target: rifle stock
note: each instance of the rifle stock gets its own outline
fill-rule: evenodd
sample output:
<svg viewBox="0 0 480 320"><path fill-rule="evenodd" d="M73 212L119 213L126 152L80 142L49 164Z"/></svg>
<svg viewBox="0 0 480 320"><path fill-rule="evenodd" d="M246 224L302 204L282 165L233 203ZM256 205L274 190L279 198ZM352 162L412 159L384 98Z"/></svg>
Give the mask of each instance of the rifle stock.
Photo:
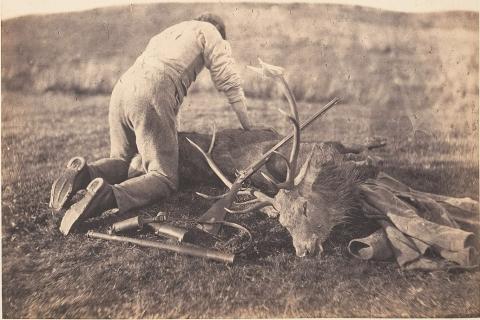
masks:
<svg viewBox="0 0 480 320"><path fill-rule="evenodd" d="M197 228L198 228L204 231L215 235L219 232L221 225L215 222L223 221L226 214L225 208L230 208L232 205L236 194L241 187L244 179L240 179L236 178L238 179L232 184L231 189L227 192L223 198L215 202L197 221Z"/></svg>

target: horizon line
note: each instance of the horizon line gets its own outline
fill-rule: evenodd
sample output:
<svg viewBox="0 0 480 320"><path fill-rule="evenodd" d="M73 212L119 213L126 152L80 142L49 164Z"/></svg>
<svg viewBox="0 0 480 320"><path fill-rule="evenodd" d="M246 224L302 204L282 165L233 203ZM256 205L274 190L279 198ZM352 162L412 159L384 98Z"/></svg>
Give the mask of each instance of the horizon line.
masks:
<svg viewBox="0 0 480 320"><path fill-rule="evenodd" d="M100 8L105 8L118 6L137 5L142 5L156 3L214 3L218 1L205 1L179 0L175 1L165 0L105 0L63 1L59 3L55 0L43 0L41 3L34 0L3 0L1 6L1 20L5 20L32 15L43 15L74 12L80 12ZM476 0L459 1L445 0L427 1L429 0L403 0L399 2L394 2L387 0L316 0L314 1L302 1L301 4L325 4L359 6L395 12L414 13L428 13L458 11L468 11L479 12L480 6ZM300 3L294 0L280 1L269 0L257 1L247 0L243 1L222 0L218 3L264 3L277 4Z"/></svg>

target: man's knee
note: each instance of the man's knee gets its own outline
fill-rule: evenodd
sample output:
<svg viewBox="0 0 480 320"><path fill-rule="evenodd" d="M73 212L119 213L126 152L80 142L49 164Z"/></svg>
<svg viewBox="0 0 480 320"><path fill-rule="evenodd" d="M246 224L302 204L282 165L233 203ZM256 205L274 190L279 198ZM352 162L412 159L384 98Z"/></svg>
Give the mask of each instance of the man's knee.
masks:
<svg viewBox="0 0 480 320"><path fill-rule="evenodd" d="M129 179L140 176L147 173L143 166L141 154L136 154L132 159L129 166L128 171L128 177Z"/></svg>
<svg viewBox="0 0 480 320"><path fill-rule="evenodd" d="M161 174L153 172L148 173L125 181L123 183L114 185L113 189L116 201L121 212L124 212L136 208L151 204L157 201L167 198L177 190L175 182Z"/></svg>
<svg viewBox="0 0 480 320"><path fill-rule="evenodd" d="M178 190L178 177L176 176L167 176L161 173L153 171L150 172L148 172L148 174L157 178L160 183L164 184L168 187L169 191L169 195L170 195Z"/></svg>
<svg viewBox="0 0 480 320"><path fill-rule="evenodd" d="M143 160L142 156L140 154L136 154L132 159L129 166L128 173L128 180L146 174L150 174L169 186L172 191L178 191L178 174L171 173L167 175L163 171L150 168L149 170L146 169ZM173 169L169 171L174 171Z"/></svg>

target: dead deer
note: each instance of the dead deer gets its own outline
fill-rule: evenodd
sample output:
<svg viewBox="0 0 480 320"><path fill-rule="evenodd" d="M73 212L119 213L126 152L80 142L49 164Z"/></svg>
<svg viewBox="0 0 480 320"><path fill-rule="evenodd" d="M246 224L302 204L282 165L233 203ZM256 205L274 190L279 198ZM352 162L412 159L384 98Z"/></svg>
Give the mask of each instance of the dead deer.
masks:
<svg viewBox="0 0 480 320"><path fill-rule="evenodd" d="M330 181L324 181L320 184L316 183L324 166L331 161L335 162L335 156L339 151L328 145L314 146L300 170L296 171L300 146L300 128L297 106L292 93L283 77L283 69L260 62L262 67L260 73L275 79L282 85L290 107L290 114L281 111L293 125L294 131L293 135L294 141L288 158L273 148L245 170L239 171L234 182L230 182L214 161L212 155L216 137L214 130L210 146L206 152L193 141L188 141L200 151L211 168L215 173L230 190L223 195L214 197L198 194L205 198L219 200L197 221L204 230L215 233L219 229L209 224L224 220L225 211L238 214L248 212L270 206L278 213L280 223L290 232L297 255L302 256L319 253L323 250L322 244L334 226L346 216L346 212L354 201L356 175L353 169L342 168L338 170L331 170ZM258 190L250 189L242 189L242 183L250 176L264 165L272 154L279 156L283 161L286 167L286 176L283 182L277 181L272 175L265 172L261 172L264 178L272 184L278 191L273 198ZM254 198L238 205L251 206L242 210L231 210L236 195L249 195ZM329 178L327 174L322 178Z"/></svg>
<svg viewBox="0 0 480 320"><path fill-rule="evenodd" d="M374 172L369 176L362 176L359 171L358 162L352 160L344 153L352 150L341 150L338 145L330 143L314 144L304 159L304 165L297 171L300 149L300 128L295 100L283 76L281 68L262 63L261 73L277 80L282 86L290 106L290 113L286 115L294 127L294 141L288 157L273 148L245 170L238 171L234 183L230 182L215 162L212 155L216 137L215 130L207 153L193 141L188 141L200 151L214 172L230 189L226 194L215 197L200 195L205 198L218 200L198 221L201 227L211 232L217 232L209 224L224 220L225 212L241 214L270 206L278 215L279 221L291 234L297 257L323 252L323 244L334 226L347 219L350 209L359 208L365 216L383 220L389 212L380 212L361 200L362 187L369 183L364 181L368 178L379 183L386 179L393 192L409 199L419 199L425 197L435 202L463 210L456 222L465 224L465 229L472 228L471 232L478 232L478 220L467 219L461 215L469 212L478 215L478 202L469 198L455 198L419 192L404 185L387 175ZM278 191L274 196L269 196L259 190L248 188L242 188L242 183L256 171L262 169L267 171L259 173ZM239 210L231 208L237 205L234 201L236 195L250 195L253 199L237 204L248 208ZM268 166L268 159L276 155L283 163L285 170L278 170L278 166ZM280 183L277 177L286 171L284 181ZM381 202L375 204L381 206Z"/></svg>

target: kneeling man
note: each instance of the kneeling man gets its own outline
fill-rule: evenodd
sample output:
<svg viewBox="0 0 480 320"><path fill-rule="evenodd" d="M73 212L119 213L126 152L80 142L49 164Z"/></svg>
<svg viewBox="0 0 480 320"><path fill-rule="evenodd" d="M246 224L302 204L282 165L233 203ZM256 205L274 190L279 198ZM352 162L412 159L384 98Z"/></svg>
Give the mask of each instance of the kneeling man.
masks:
<svg viewBox="0 0 480 320"><path fill-rule="evenodd" d="M234 68L234 62L229 44L226 40L225 26L221 18L215 15L206 13L193 20L180 23L168 28L151 39L145 50L119 80L113 89L109 109L109 119L111 150L109 158L99 160L89 164L81 157L74 157L68 162L66 170L53 184L51 192L50 206L55 212L64 208L78 190L86 189L85 196L67 210L60 226L61 232L66 236L77 221L96 216L109 209L117 208L122 212L141 207L168 196L178 188L178 147L176 121L176 116L189 87L204 67L209 69L213 83L219 91L224 92L244 129L249 130L253 126L247 114L246 101L239 77ZM143 174L127 180L130 162L136 153L141 154Z"/></svg>

